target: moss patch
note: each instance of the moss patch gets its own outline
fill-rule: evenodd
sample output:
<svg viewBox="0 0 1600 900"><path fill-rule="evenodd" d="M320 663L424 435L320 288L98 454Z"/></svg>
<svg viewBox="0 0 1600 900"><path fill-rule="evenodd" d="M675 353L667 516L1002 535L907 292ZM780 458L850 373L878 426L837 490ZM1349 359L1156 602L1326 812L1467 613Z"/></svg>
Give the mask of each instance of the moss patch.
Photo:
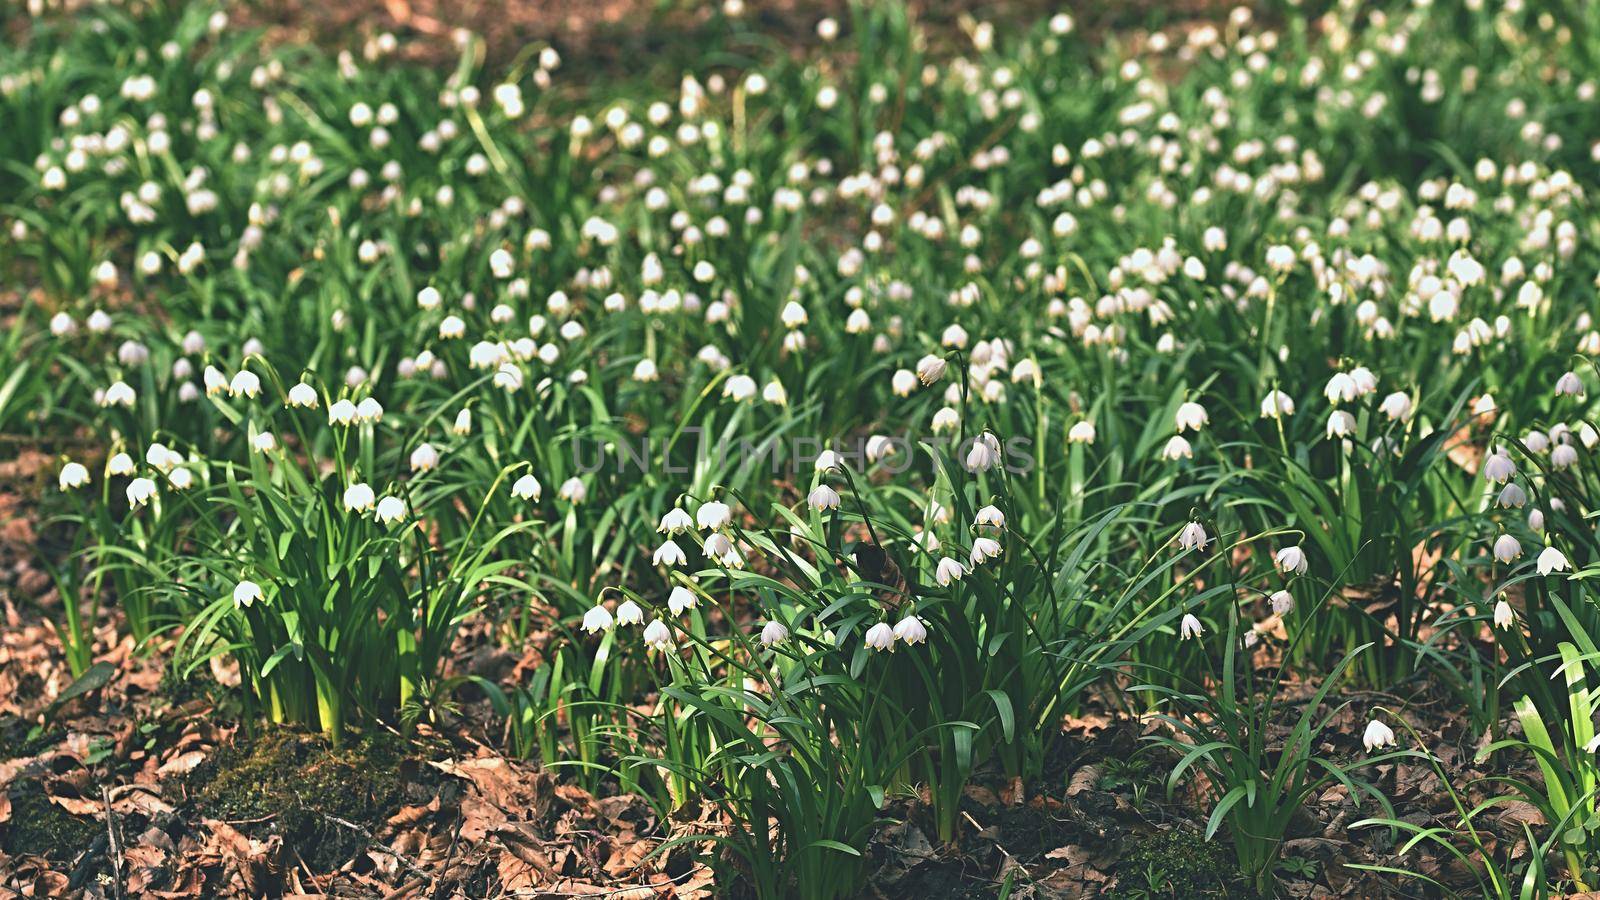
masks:
<svg viewBox="0 0 1600 900"><path fill-rule="evenodd" d="M11 816L6 825L0 825L0 846L10 855L28 854L42 856L57 862L71 862L87 849L98 832L99 826L95 821L70 814L49 800L41 783L33 778L16 781L10 788Z"/></svg>
<svg viewBox="0 0 1600 900"><path fill-rule="evenodd" d="M345 746L334 750L322 736L285 729L273 729L250 739L241 739L220 750L184 778L188 791L205 815L231 822L242 831L258 838L276 833L318 872L336 869L360 852L368 841L362 834L333 820L338 818L373 832L403 800L405 781L400 770L406 757L400 740L383 734L347 739Z"/></svg>
<svg viewBox="0 0 1600 900"><path fill-rule="evenodd" d="M65 736L65 731L58 727L51 727L34 734L35 723L17 716L0 716L0 759L21 759L38 755L58 744Z"/></svg>
<svg viewBox="0 0 1600 900"><path fill-rule="evenodd" d="M1120 898L1167 897L1173 898L1218 897L1249 898L1254 894L1243 884L1232 858L1225 846L1214 841L1206 842L1200 834L1185 829L1175 828L1157 832L1134 843L1123 855L1116 869L1117 887L1112 896Z"/></svg>

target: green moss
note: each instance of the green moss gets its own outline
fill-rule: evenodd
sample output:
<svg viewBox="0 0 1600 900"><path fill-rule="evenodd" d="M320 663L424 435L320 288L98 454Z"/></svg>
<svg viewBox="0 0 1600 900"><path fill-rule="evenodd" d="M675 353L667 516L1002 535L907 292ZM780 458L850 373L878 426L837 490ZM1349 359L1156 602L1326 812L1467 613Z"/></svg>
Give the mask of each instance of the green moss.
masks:
<svg viewBox="0 0 1600 900"><path fill-rule="evenodd" d="M1137 841L1124 853L1116 868L1117 885L1111 896L1128 900L1136 898L1250 897L1254 895L1243 884L1233 860L1226 847L1214 841L1208 842L1199 834L1185 829L1174 828L1155 833Z"/></svg>
<svg viewBox="0 0 1600 900"><path fill-rule="evenodd" d="M26 719L11 715L0 716L0 759L21 759L38 755L59 743L65 736L65 732L58 727L52 727L35 732L36 724Z"/></svg>
<svg viewBox="0 0 1600 900"><path fill-rule="evenodd" d="M400 741L385 734L349 739L342 748L333 749L322 736L276 728L249 740L242 739L220 750L186 777L190 792L206 815L240 824L240 829L257 837L278 833L317 871L333 870L359 853L366 845L366 837L333 819L340 819L373 832L401 802L405 783L400 771L405 756Z"/></svg>
<svg viewBox="0 0 1600 900"><path fill-rule="evenodd" d="M87 849L98 832L99 826L95 821L70 814L49 800L41 783L34 779L24 779L14 783L10 789L11 815L9 821L0 828L3 838L0 843L6 853L12 855L28 854L42 856L58 862L71 862Z"/></svg>

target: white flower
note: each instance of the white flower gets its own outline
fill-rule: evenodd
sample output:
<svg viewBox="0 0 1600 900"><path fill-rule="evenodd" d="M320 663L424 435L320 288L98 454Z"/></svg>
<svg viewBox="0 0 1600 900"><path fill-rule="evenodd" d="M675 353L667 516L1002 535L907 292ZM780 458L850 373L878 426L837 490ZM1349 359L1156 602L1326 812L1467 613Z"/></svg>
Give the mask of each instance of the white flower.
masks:
<svg viewBox="0 0 1600 900"><path fill-rule="evenodd" d="M758 389L755 380L747 375L739 374L731 377L724 383L723 396L732 399L736 402L741 402L749 400L757 394Z"/></svg>
<svg viewBox="0 0 1600 900"><path fill-rule="evenodd" d="M1201 405L1192 401L1186 401L1177 408L1174 418L1177 431L1193 430L1198 431L1210 422L1207 413Z"/></svg>
<svg viewBox="0 0 1600 900"><path fill-rule="evenodd" d="M1578 457L1577 448L1570 444L1564 443L1558 445L1551 451L1550 458L1552 466L1558 469L1564 469L1576 464Z"/></svg>
<svg viewBox="0 0 1600 900"><path fill-rule="evenodd" d="M1510 457L1502 451L1497 450L1484 461L1483 468L1484 475L1488 480L1498 483L1504 484L1515 474L1516 468Z"/></svg>
<svg viewBox="0 0 1600 900"><path fill-rule="evenodd" d="M1274 613L1280 615L1284 615L1291 611L1294 607L1294 597L1286 590L1279 590L1270 595L1269 600Z"/></svg>
<svg viewBox="0 0 1600 900"><path fill-rule="evenodd" d="M257 601L263 599L263 592L260 586L252 581L246 580L238 583L232 591L232 599L236 609L251 606Z"/></svg>
<svg viewBox="0 0 1600 900"><path fill-rule="evenodd" d="M332 404L328 410L329 425L343 425L347 426L355 422L358 414L356 405L347 399L340 399Z"/></svg>
<svg viewBox="0 0 1600 900"><path fill-rule="evenodd" d="M1000 528L1005 527L1005 517L1002 511L993 505L986 505L979 510L975 517L975 524L981 526L990 526Z"/></svg>
<svg viewBox="0 0 1600 900"><path fill-rule="evenodd" d="M999 460L999 453L989 441L982 439L986 437L993 437L986 432L984 436L974 440L965 460L965 466L969 472L983 472L993 467Z"/></svg>
<svg viewBox="0 0 1600 900"><path fill-rule="evenodd" d="M888 623L880 622L871 627L865 635L865 643L869 648L879 651L892 651L896 638L893 628Z"/></svg>
<svg viewBox="0 0 1600 900"><path fill-rule="evenodd" d="M1348 373L1338 372L1332 376L1325 387L1324 393L1330 404L1337 406L1341 403L1353 400L1357 394L1357 386L1355 381Z"/></svg>
<svg viewBox="0 0 1600 900"><path fill-rule="evenodd" d="M787 640L789 636L789 629L779 621L769 620L760 631L759 640L764 646L770 646Z"/></svg>
<svg viewBox="0 0 1600 900"><path fill-rule="evenodd" d="M416 447L412 452L409 459L411 470L415 472L423 472L431 470L437 466L439 459L438 451L430 444L425 442Z"/></svg>
<svg viewBox="0 0 1600 900"><path fill-rule="evenodd" d="M634 601L630 599L624 601L617 607L616 620L619 625L634 625L642 623L644 619L643 609Z"/></svg>
<svg viewBox="0 0 1600 900"><path fill-rule="evenodd" d="M59 474L59 484L60 490L65 491L80 487L90 482L90 473L84 465L76 462L68 462L62 468Z"/></svg>
<svg viewBox="0 0 1600 900"><path fill-rule="evenodd" d="M179 490L186 490L192 486L194 481L194 474L190 469L184 468L176 468L169 475L169 482L174 489Z"/></svg>
<svg viewBox="0 0 1600 900"><path fill-rule="evenodd" d="M464 408L457 414L452 427L452 432L458 436L465 436L471 432L472 418L470 408Z"/></svg>
<svg viewBox="0 0 1600 900"><path fill-rule="evenodd" d="M719 501L708 501L700 506L696 513L696 521L700 530L715 530L723 528L730 524L732 517L731 508L726 504Z"/></svg>
<svg viewBox="0 0 1600 900"><path fill-rule="evenodd" d="M421 289L418 293L416 299L418 306L425 310L431 310L436 308L442 303L442 297L439 291L430 285Z"/></svg>
<svg viewBox="0 0 1600 900"><path fill-rule="evenodd" d="M271 452L276 446L276 440L274 435L270 432L259 432L252 438L252 446L257 452L266 453Z"/></svg>
<svg viewBox="0 0 1600 900"><path fill-rule="evenodd" d="M697 595L685 585L676 585L669 594L668 603L669 608L674 615L680 615L697 605Z"/></svg>
<svg viewBox="0 0 1600 900"><path fill-rule="evenodd" d="M1180 625L1180 639L1187 640L1185 639L1197 638L1204 634L1204 630L1200 621L1194 614L1185 614L1182 619Z"/></svg>
<svg viewBox="0 0 1600 900"><path fill-rule="evenodd" d="M1546 546L1536 560L1536 566L1538 573L1542 576L1547 576L1553 572L1566 571L1570 569L1569 561L1560 550L1552 546Z"/></svg>
<svg viewBox="0 0 1600 900"><path fill-rule="evenodd" d="M241 370L235 374L228 386L228 391L231 396L243 395L250 398L256 397L260 390L261 384L258 376L247 370Z"/></svg>
<svg viewBox="0 0 1600 900"><path fill-rule="evenodd" d="M1302 549L1298 545L1279 549L1275 555L1275 562L1280 572L1284 573L1305 574L1308 569L1308 560Z"/></svg>
<svg viewBox="0 0 1600 900"><path fill-rule="evenodd" d="M908 645L914 645L924 642L927 637L927 631L925 625L920 618L913 614L903 618L893 627L893 633L896 638Z"/></svg>
<svg viewBox="0 0 1600 900"><path fill-rule="evenodd" d="M1403 392L1393 392L1385 397L1379 407L1391 420L1402 421L1408 419L1412 410L1412 403L1409 395Z"/></svg>
<svg viewBox="0 0 1600 900"><path fill-rule="evenodd" d="M978 537L974 541L969 558L972 566L975 567L990 559L998 557L1002 551L1002 546L998 541L987 537Z"/></svg>
<svg viewBox="0 0 1600 900"><path fill-rule="evenodd" d="M406 504L401 498L394 496L386 496L379 501L376 508L376 520L383 524L392 524L402 521L406 514Z"/></svg>
<svg viewBox="0 0 1600 900"><path fill-rule="evenodd" d="M916 374L919 381L924 385L930 385L940 380L943 376L947 367L946 360L942 357L930 354L923 357L917 364Z"/></svg>
<svg viewBox="0 0 1600 900"><path fill-rule="evenodd" d="M375 398L367 397L359 402L356 407L356 419L361 422L375 422L381 420L383 409L380 403Z"/></svg>
<svg viewBox="0 0 1600 900"><path fill-rule="evenodd" d="M525 381L522 369L513 363L507 362L499 366L494 377L494 384L509 393L519 390Z"/></svg>
<svg viewBox="0 0 1600 900"><path fill-rule="evenodd" d="M1501 534L1493 544L1493 556L1502 563L1508 563L1520 556L1522 552L1519 542L1509 534Z"/></svg>
<svg viewBox="0 0 1600 900"><path fill-rule="evenodd" d="M203 373L203 380L205 387L205 391L208 396L214 396L228 389L229 385L227 377L214 366L208 365Z"/></svg>
<svg viewBox="0 0 1600 900"><path fill-rule="evenodd" d="M1203 551L1210 540L1202 524L1197 521L1191 521L1181 528L1176 540L1182 550L1198 549Z"/></svg>
<svg viewBox="0 0 1600 900"><path fill-rule="evenodd" d="M965 576L966 570L959 561L948 557L942 557L936 565L935 578L940 587L947 587L954 581L959 581Z"/></svg>
<svg viewBox="0 0 1600 900"><path fill-rule="evenodd" d="M1363 744L1366 750L1371 751L1396 744L1396 738L1392 729L1382 722L1376 719L1371 719L1367 725L1363 737Z"/></svg>
<svg viewBox="0 0 1600 900"><path fill-rule="evenodd" d="M653 565L680 566L686 564L687 560L685 553L674 541L668 539L657 548L653 555Z"/></svg>
<svg viewBox="0 0 1600 900"><path fill-rule="evenodd" d="M706 537L703 546L706 556L723 557L735 551L732 539L722 532L714 532Z"/></svg>
<svg viewBox="0 0 1600 900"><path fill-rule="evenodd" d="M1174 461L1180 458L1192 458L1193 454L1190 442L1181 435L1174 435L1164 446L1160 455L1163 460Z"/></svg>
<svg viewBox="0 0 1600 900"><path fill-rule="evenodd" d="M586 633L593 633L610 629L614 622L612 614L605 606L598 604L586 612L582 620L581 627Z"/></svg>
<svg viewBox="0 0 1600 900"><path fill-rule="evenodd" d="M1555 383L1555 394L1560 395L1582 397L1584 393L1584 387L1578 375L1571 371L1566 371Z"/></svg>
<svg viewBox="0 0 1600 900"><path fill-rule="evenodd" d="M893 393L897 396L908 396L916 389L918 382L916 374L908 369L899 369L892 375L891 384Z"/></svg>
<svg viewBox="0 0 1600 900"><path fill-rule="evenodd" d="M1326 435L1330 438L1344 438L1353 433L1356 427L1356 421L1353 415L1343 410L1336 410L1330 415L1326 428Z"/></svg>
<svg viewBox="0 0 1600 900"><path fill-rule="evenodd" d="M841 501L840 495L827 484L820 484L808 494L808 505L813 509L819 511L837 509Z"/></svg>
<svg viewBox="0 0 1600 900"><path fill-rule="evenodd" d="M655 619L645 629L643 633L643 639L646 645L655 649L662 650L671 648L673 644L670 628L660 619Z"/></svg>
<svg viewBox="0 0 1600 900"><path fill-rule="evenodd" d="M126 496L131 506L136 508L142 506L151 500L157 493L156 483L148 477L139 477L134 479L126 486Z"/></svg>
<svg viewBox="0 0 1600 900"><path fill-rule="evenodd" d="M559 498L573 504L581 504L587 499L587 487L581 479L575 476L563 482L558 491Z"/></svg>
<svg viewBox="0 0 1600 900"><path fill-rule="evenodd" d="M1495 627L1502 629L1509 629L1514 626L1516 619L1514 611L1508 602L1502 598L1496 604L1493 611L1493 620Z"/></svg>
<svg viewBox="0 0 1600 900"><path fill-rule="evenodd" d="M1279 390L1272 390L1261 400L1260 411L1262 418L1293 415L1295 411L1295 405L1293 399L1287 394Z"/></svg>
<svg viewBox="0 0 1600 900"><path fill-rule="evenodd" d="M364 512L373 508L376 502L375 493L371 487L365 483L357 483L348 487L344 493L343 500L344 506L347 511Z"/></svg>
<svg viewBox="0 0 1600 900"><path fill-rule="evenodd" d="M125 452L120 452L111 457L107 465L107 475L122 476L131 475L135 470L135 464L131 456Z"/></svg>
<svg viewBox="0 0 1600 900"><path fill-rule="evenodd" d="M524 474L513 484L512 491L513 496L521 499L537 501L540 497L542 490L540 483L532 474Z"/></svg>
<svg viewBox="0 0 1600 900"><path fill-rule="evenodd" d="M679 534L689 530L693 527L694 523L688 513L679 508L673 508L661 518L657 531L661 533Z"/></svg>
<svg viewBox="0 0 1600 900"><path fill-rule="evenodd" d="M108 407L119 405L130 408L134 405L136 397L135 390L124 382L119 380L106 389L100 405Z"/></svg>
<svg viewBox="0 0 1600 900"><path fill-rule="evenodd" d="M1083 420L1076 423L1068 430L1068 443L1094 444L1096 432L1094 423L1088 420Z"/></svg>
<svg viewBox="0 0 1600 900"><path fill-rule="evenodd" d="M287 404L292 407L316 408L319 403L317 392L312 386L303 382L294 385L289 391L287 397Z"/></svg>
<svg viewBox="0 0 1600 900"><path fill-rule="evenodd" d="M1496 505L1502 508L1521 508L1526 504L1527 500L1526 492L1514 482L1508 482L1498 495Z"/></svg>

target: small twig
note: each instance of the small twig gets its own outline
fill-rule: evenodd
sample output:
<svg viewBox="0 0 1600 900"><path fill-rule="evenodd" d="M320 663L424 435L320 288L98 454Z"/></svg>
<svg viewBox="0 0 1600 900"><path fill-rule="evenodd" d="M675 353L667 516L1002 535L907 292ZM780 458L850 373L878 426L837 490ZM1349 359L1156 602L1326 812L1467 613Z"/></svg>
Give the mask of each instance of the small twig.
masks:
<svg viewBox="0 0 1600 900"><path fill-rule="evenodd" d="M434 876L403 855L377 841L370 831L357 824L321 811L312 809L316 814L329 821L351 830L366 841L369 849L373 849L391 856L406 869L414 875L424 878L430 882L434 881Z"/></svg>
<svg viewBox="0 0 1600 900"><path fill-rule="evenodd" d="M109 789L103 784L101 789L106 818L109 842L108 853L111 865L113 878L113 889L116 900L125 900L122 866L122 848L116 825L115 815L112 808Z"/></svg>
<svg viewBox="0 0 1600 900"><path fill-rule="evenodd" d="M464 822L464 817L457 820L456 826L452 833L451 841L443 865L440 869L440 876L435 882L434 889L431 896L433 900L442 900L447 883L444 876L448 874L457 847Z"/></svg>

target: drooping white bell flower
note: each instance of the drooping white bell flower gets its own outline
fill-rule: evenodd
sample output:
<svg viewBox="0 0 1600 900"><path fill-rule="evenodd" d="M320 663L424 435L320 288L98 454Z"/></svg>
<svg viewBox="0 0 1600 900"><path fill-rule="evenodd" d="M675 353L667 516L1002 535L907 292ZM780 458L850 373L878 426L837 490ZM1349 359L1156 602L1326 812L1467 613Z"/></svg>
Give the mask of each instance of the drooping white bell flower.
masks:
<svg viewBox="0 0 1600 900"><path fill-rule="evenodd" d="M587 497L587 487L580 478L573 476L562 483L558 491L559 498L575 505L583 503Z"/></svg>
<svg viewBox="0 0 1600 900"><path fill-rule="evenodd" d="M1563 553L1558 549L1552 546L1546 546L1536 560L1536 569L1541 576L1547 576L1554 572L1563 572L1570 570L1570 563Z"/></svg>
<svg viewBox="0 0 1600 900"><path fill-rule="evenodd" d="M241 370L234 375L228 386L228 391L231 396L243 395L249 398L255 398L259 393L261 384L258 376L247 370Z"/></svg>
<svg viewBox="0 0 1600 900"><path fill-rule="evenodd" d="M1555 393L1559 396L1569 396L1582 397L1585 393L1583 384L1578 375L1570 370L1559 377L1555 384Z"/></svg>
<svg viewBox="0 0 1600 900"><path fill-rule="evenodd" d="M1344 438L1354 433L1357 424L1353 415L1343 410L1336 410L1330 415L1326 428L1326 437L1331 438Z"/></svg>
<svg viewBox="0 0 1600 900"><path fill-rule="evenodd" d="M643 639L645 644L653 649L662 650L670 649L673 645L672 635L669 627L661 619L655 619L643 631Z"/></svg>
<svg viewBox="0 0 1600 900"><path fill-rule="evenodd" d="M332 404L328 409L329 425L336 425L347 426L354 423L358 416L356 405L348 399L340 399Z"/></svg>
<svg viewBox="0 0 1600 900"><path fill-rule="evenodd" d="M732 519L732 510L727 504L713 500L702 504L696 512L696 522L700 530L715 530L723 528L729 525Z"/></svg>
<svg viewBox="0 0 1600 900"><path fill-rule="evenodd" d="M681 615L686 611L694 608L697 604L697 595L685 585L676 585L669 594L668 603L669 610L675 615Z"/></svg>
<svg viewBox="0 0 1600 900"><path fill-rule="evenodd" d="M1483 472L1486 479L1497 483L1504 484L1515 474L1516 468L1510 456L1501 450L1497 450L1488 456L1483 463Z"/></svg>
<svg viewBox="0 0 1600 900"><path fill-rule="evenodd" d="M542 492L542 487L537 479L531 473L520 476L512 487L512 495L520 499L538 501Z"/></svg>
<svg viewBox="0 0 1600 900"><path fill-rule="evenodd" d="M925 386L931 385L943 378L948 364L944 358L930 353L918 361L916 372L918 380Z"/></svg>
<svg viewBox="0 0 1600 900"><path fill-rule="evenodd" d="M1280 615L1285 615L1294 609L1294 599L1291 593L1286 590L1280 590L1271 594L1269 600L1274 613Z"/></svg>
<svg viewBox="0 0 1600 900"><path fill-rule="evenodd" d="M1261 400L1260 411L1261 417L1268 418L1293 415L1295 411L1295 403L1289 395L1280 390L1272 390Z"/></svg>
<svg viewBox="0 0 1600 900"><path fill-rule="evenodd" d="M1503 563L1508 563L1519 557L1523 553L1520 544L1512 535L1502 533L1493 544L1493 554L1496 560Z"/></svg>
<svg viewBox="0 0 1600 900"><path fill-rule="evenodd" d="M614 619L612 614L604 605L598 604L585 613L581 625L582 630L591 634L601 631L609 630L614 625Z"/></svg>
<svg viewBox="0 0 1600 900"><path fill-rule="evenodd" d="M1180 625L1180 639L1184 640L1201 637L1204 632L1201 622L1193 613L1183 615Z"/></svg>
<svg viewBox="0 0 1600 900"><path fill-rule="evenodd" d="M871 627L867 632L864 639L867 646L871 649L877 651L892 651L896 638L893 628L888 623L880 622Z"/></svg>
<svg viewBox="0 0 1600 900"><path fill-rule="evenodd" d="M1002 511L992 504L982 507L975 516L975 524L979 526L990 526L998 528L1004 528L1006 519Z"/></svg>
<svg viewBox="0 0 1600 900"><path fill-rule="evenodd" d="M90 474L87 468L82 464L68 461L62 468L59 474L59 487L61 491L68 491L88 484L90 480Z"/></svg>
<svg viewBox="0 0 1600 900"><path fill-rule="evenodd" d="M1396 738L1392 729L1378 719L1371 719L1366 727L1363 736L1363 745L1368 752L1396 744Z"/></svg>
<svg viewBox="0 0 1600 900"><path fill-rule="evenodd" d="M232 599L236 609L251 607L256 602L263 599L263 592L261 587L253 581L245 580L239 582L232 591Z"/></svg>
<svg viewBox="0 0 1600 900"><path fill-rule="evenodd" d="M1412 410L1412 402L1408 394L1396 391L1386 396L1380 404L1380 408L1391 420L1403 421L1409 418Z"/></svg>
<svg viewBox="0 0 1600 900"><path fill-rule="evenodd" d="M683 550L673 540L668 539L661 544L653 554L652 561L654 565L679 566L686 564L687 558Z"/></svg>
<svg viewBox="0 0 1600 900"><path fill-rule="evenodd" d="M922 643L927 639L927 633L926 626L920 618L913 614L901 619L893 628L893 633L896 638L907 645L914 645Z"/></svg>
<svg viewBox="0 0 1600 900"><path fill-rule="evenodd" d="M689 514L680 508L674 508L664 515L661 519L657 529L658 533L680 534L693 528L694 523Z"/></svg>
<svg viewBox="0 0 1600 900"><path fill-rule="evenodd" d="M439 459L438 451L429 443L424 442L416 447L410 455L409 462L412 472L428 472L437 466Z"/></svg>
<svg viewBox="0 0 1600 900"><path fill-rule="evenodd" d="M374 490L365 483L356 483L347 488L343 496L343 503L346 510L354 512L365 512L373 508L377 502Z"/></svg>
<svg viewBox="0 0 1600 900"><path fill-rule="evenodd" d="M1190 442L1181 435L1174 435L1163 447L1160 455L1162 459L1169 461L1175 461L1181 458L1193 459L1193 452Z"/></svg>
<svg viewBox="0 0 1600 900"><path fill-rule="evenodd" d="M952 582L959 581L967 574L966 570L960 562L949 557L942 557L936 565L935 576L936 582L942 587L948 587Z"/></svg>
<svg viewBox="0 0 1600 900"><path fill-rule="evenodd" d="M310 384L299 382L289 389L287 396L287 402L290 407L315 408L319 405L318 393Z"/></svg>
<svg viewBox="0 0 1600 900"><path fill-rule="evenodd" d="M1514 610L1505 599L1500 598L1493 609L1493 621L1496 628L1503 629L1511 629L1515 624L1516 618Z"/></svg>
<svg viewBox="0 0 1600 900"><path fill-rule="evenodd" d="M1002 546L996 539L985 537L974 538L973 546L969 557L971 565L975 568L990 559L998 557L1002 551Z"/></svg>
<svg viewBox="0 0 1600 900"><path fill-rule="evenodd" d="M619 625L632 625L641 624L644 619L644 613L642 609L635 601L629 599L623 601L618 607L616 613L616 620Z"/></svg>
<svg viewBox="0 0 1600 900"><path fill-rule="evenodd" d="M1308 569L1308 560L1303 550L1298 546L1290 546L1278 550L1274 558L1279 571L1286 574L1305 574Z"/></svg>
<svg viewBox="0 0 1600 900"><path fill-rule="evenodd" d="M1094 444L1096 435L1095 424L1089 420L1083 420L1076 423L1068 430L1068 443Z"/></svg>
<svg viewBox="0 0 1600 900"><path fill-rule="evenodd" d="M820 484L808 494L807 503L813 509L819 511L838 509L842 498L833 488L826 484Z"/></svg>
<svg viewBox="0 0 1600 900"><path fill-rule="evenodd" d="M138 477L129 482L126 488L126 496L131 506L135 508L141 507L154 498L157 492L157 487L154 481L147 477Z"/></svg>
<svg viewBox="0 0 1600 900"><path fill-rule="evenodd" d="M759 635L759 639L762 644L769 647L787 640L789 636L789 629L779 621L769 620L762 628Z"/></svg>
<svg viewBox="0 0 1600 900"><path fill-rule="evenodd" d="M1197 521L1191 521L1182 527L1176 538L1178 544L1182 550L1204 550L1210 540L1202 524Z"/></svg>
<svg viewBox="0 0 1600 900"><path fill-rule="evenodd" d="M375 517L379 523L387 525L401 522L406 516L406 504L402 498L395 496L386 496L377 503Z"/></svg>
<svg viewBox="0 0 1600 900"><path fill-rule="evenodd" d="M1199 431L1209 423L1209 417L1204 407L1193 401L1187 401L1179 405L1174 415L1175 425L1178 432L1189 430Z"/></svg>

